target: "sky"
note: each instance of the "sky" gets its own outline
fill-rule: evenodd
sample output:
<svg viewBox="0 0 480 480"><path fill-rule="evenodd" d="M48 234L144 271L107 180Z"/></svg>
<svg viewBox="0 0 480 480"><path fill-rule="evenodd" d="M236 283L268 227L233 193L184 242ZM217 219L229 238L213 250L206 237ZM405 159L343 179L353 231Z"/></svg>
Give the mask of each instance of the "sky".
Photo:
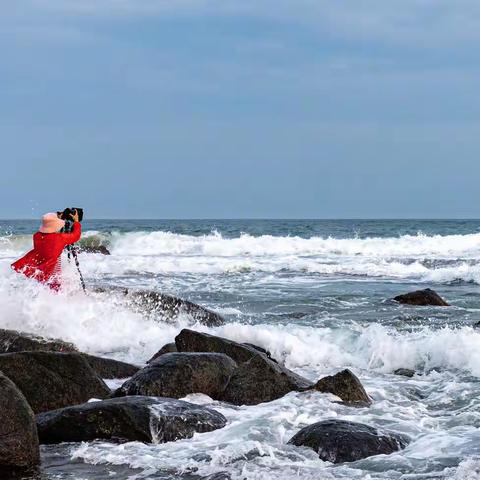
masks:
<svg viewBox="0 0 480 480"><path fill-rule="evenodd" d="M480 2L476 0L218 0L18 0L1 3L0 21L0 218L31 218L68 206L84 206L87 216L97 218L480 218Z"/></svg>

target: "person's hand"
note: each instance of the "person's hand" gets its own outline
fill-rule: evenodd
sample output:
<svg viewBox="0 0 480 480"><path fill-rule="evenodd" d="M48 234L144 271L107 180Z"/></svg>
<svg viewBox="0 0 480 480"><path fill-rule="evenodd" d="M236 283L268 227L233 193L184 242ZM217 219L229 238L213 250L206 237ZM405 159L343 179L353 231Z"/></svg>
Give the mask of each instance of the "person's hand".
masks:
<svg viewBox="0 0 480 480"><path fill-rule="evenodd" d="M74 222L79 222L78 212L76 209L75 212L72 217Z"/></svg>

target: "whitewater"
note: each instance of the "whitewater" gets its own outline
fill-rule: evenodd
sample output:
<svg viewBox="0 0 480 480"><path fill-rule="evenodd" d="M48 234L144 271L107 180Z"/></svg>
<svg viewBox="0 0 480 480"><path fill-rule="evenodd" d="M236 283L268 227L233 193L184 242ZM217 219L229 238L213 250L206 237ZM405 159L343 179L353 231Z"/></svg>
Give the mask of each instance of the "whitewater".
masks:
<svg viewBox="0 0 480 480"><path fill-rule="evenodd" d="M44 479L197 479L219 472L228 472L233 480L334 479L480 479L480 328L475 328L480 319L480 221L296 221L197 221L145 221L99 220L84 223L83 245L106 246L112 255L80 254L81 269L89 287L116 286L153 290L182 297L219 312L226 320L226 325L208 328L185 315L173 321L133 310L113 296L81 292L75 266L63 257L66 290L58 295L12 272L9 264L29 249L37 221L0 221L0 328L15 329L74 342L80 350L141 365L166 343L170 343L184 326L263 347L289 368L313 381L348 367L359 377L374 402L371 408L351 408L335 402L335 397L316 392L293 393L273 402L247 407L232 407L198 394L185 397L192 402L211 406L226 416L229 424L221 430L162 445L149 445L133 442L122 445L100 442L43 447ZM406 434L413 440L405 450L388 456L377 456L350 464L334 465L320 461L314 452L287 445L287 440L302 427L327 418L352 420ZM454 306L448 308L404 307L389 300L396 295L427 286L433 288ZM393 374L399 368L413 369L418 373L412 379Z"/></svg>

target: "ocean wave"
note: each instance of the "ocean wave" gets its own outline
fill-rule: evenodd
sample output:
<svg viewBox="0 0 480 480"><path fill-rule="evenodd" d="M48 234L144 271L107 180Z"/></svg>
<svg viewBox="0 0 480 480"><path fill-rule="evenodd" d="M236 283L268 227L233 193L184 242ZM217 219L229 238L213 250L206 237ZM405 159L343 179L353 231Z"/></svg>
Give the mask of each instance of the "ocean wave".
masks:
<svg viewBox="0 0 480 480"><path fill-rule="evenodd" d="M385 238L345 239L314 237L309 238L241 235L235 238L226 238L216 232L202 236L183 235L160 231L153 232L107 233L95 231L86 231L80 243L84 246L107 246L113 255L109 259L93 255L82 255L82 265L87 276L146 274L247 274L251 272L314 274L326 276L381 277L440 283L463 282L480 283L480 234L439 236L411 235ZM31 248L31 237L27 235L0 236L0 258L12 260Z"/></svg>
<svg viewBox="0 0 480 480"><path fill-rule="evenodd" d="M271 351L272 355L291 368L305 370L314 379L320 373L346 367L388 373L402 367L428 371L435 368L465 371L480 378L480 332L469 327L456 328L446 327L440 329L427 327L413 331L402 331L375 323L367 326L349 322L342 326L333 328L290 324L264 324L252 325L236 321L219 327L210 327L194 324L195 329L226 337L236 341L254 343ZM0 286L0 301L2 308L0 327L31 332L44 336L59 338L75 343L81 350L91 353L108 354L124 360L142 363L165 344L172 341L181 328L193 326L193 319L184 316L175 324L165 324L161 319L143 315L105 295L85 295L81 292L69 291L62 294L54 294L36 283L15 277L15 283L2 282Z"/></svg>

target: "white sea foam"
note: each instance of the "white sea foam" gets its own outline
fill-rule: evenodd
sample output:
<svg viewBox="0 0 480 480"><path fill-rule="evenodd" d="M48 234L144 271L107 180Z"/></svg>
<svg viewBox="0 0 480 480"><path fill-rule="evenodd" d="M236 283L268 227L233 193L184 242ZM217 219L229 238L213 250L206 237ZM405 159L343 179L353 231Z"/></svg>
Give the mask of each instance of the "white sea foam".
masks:
<svg viewBox="0 0 480 480"><path fill-rule="evenodd" d="M386 238L344 239L315 237L309 238L242 235L236 238L225 238L218 233L200 236L181 235L163 231L103 234L93 231L84 233L83 243L107 243L113 255L107 258L97 255L81 256L86 275L94 277L100 275L122 275L134 272L153 274L242 274L246 272L260 272L273 273L281 271L289 271L309 274L383 277L430 282L446 282L457 280L480 282L480 234L439 236L413 235ZM0 236L0 258L11 260L32 246L30 236Z"/></svg>

